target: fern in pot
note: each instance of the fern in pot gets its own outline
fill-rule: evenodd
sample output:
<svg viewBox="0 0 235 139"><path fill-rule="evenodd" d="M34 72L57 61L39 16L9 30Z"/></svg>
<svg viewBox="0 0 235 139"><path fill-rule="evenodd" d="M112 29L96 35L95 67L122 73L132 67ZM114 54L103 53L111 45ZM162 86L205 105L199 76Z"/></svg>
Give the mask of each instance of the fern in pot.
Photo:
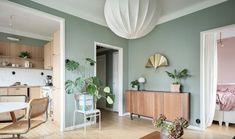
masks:
<svg viewBox="0 0 235 139"><path fill-rule="evenodd" d="M175 69L172 73L167 71L166 72L169 77L173 79L173 82L171 86L171 92L180 92L181 89L180 89L182 85L181 82L182 79L186 79L186 78L191 76L188 74L188 70L186 69L184 69L180 71L178 71Z"/></svg>

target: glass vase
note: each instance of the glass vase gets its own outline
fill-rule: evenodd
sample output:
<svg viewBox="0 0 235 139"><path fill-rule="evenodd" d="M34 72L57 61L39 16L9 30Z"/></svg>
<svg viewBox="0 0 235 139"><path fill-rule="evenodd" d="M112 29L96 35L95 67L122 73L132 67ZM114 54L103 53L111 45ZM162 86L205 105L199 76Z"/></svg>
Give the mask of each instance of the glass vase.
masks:
<svg viewBox="0 0 235 139"><path fill-rule="evenodd" d="M160 135L161 139L169 139L169 134L168 130L164 127L162 127L160 133Z"/></svg>

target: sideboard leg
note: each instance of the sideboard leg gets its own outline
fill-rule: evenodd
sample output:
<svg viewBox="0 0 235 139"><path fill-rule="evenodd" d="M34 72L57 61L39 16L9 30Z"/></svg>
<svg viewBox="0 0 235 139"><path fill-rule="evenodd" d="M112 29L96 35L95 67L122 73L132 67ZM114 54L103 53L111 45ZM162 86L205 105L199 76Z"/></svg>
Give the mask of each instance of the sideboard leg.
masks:
<svg viewBox="0 0 235 139"><path fill-rule="evenodd" d="M133 120L133 113L130 113L130 119Z"/></svg>

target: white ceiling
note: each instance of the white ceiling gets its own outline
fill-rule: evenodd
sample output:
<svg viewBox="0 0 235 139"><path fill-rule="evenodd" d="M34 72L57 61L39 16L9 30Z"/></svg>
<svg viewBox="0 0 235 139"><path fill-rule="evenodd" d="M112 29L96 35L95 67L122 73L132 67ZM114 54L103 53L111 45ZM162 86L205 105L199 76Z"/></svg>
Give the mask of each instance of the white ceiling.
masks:
<svg viewBox="0 0 235 139"><path fill-rule="evenodd" d="M59 22L49 19L29 11L30 10L24 9L24 8L9 4L9 3L0 1L0 32L1 32L29 37L38 39L47 40L51 40L52 34L54 32L58 30L59 28ZM11 15L13 17L11 21L10 19ZM10 26L10 22L12 22L12 27Z"/></svg>
<svg viewBox="0 0 235 139"><path fill-rule="evenodd" d="M71 14L98 24L106 26L106 24L103 11L104 7L105 0L31 0L33 1L50 7ZM158 23L155 24L157 24L165 22L188 14L206 8L223 2L227 0L158 0L161 7L162 15Z"/></svg>

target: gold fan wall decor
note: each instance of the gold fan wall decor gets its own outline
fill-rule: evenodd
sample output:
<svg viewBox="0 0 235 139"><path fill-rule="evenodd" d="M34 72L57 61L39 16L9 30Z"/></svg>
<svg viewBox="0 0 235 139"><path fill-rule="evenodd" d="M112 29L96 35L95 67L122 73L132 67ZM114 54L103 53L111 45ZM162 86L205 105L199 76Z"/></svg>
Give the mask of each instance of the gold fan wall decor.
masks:
<svg viewBox="0 0 235 139"><path fill-rule="evenodd" d="M144 66L147 68L157 68L163 66L167 66L168 65L168 61L167 61L166 57L160 54L155 54L151 56L148 60L147 64Z"/></svg>

